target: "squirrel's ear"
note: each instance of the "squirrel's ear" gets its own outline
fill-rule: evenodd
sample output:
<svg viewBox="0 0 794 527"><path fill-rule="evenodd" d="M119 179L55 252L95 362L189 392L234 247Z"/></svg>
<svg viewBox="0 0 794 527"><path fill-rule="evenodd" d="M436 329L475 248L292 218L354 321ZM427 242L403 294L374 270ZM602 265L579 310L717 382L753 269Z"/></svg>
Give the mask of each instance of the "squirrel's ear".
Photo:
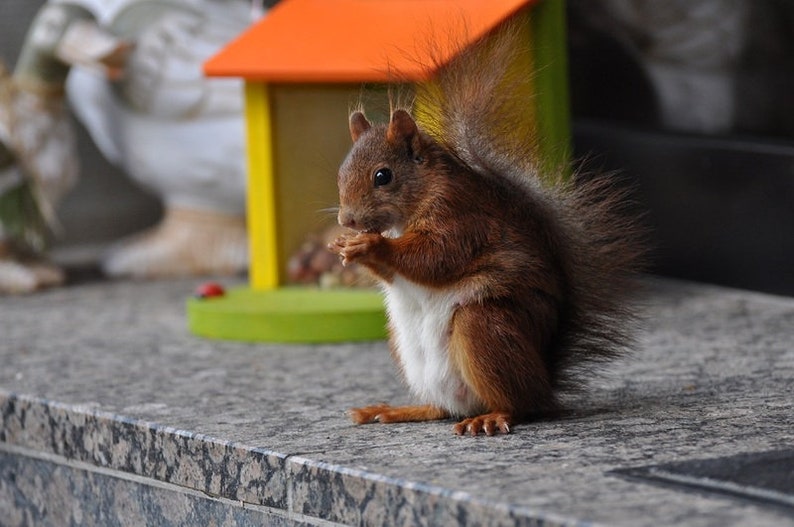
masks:
<svg viewBox="0 0 794 527"><path fill-rule="evenodd" d="M407 111L398 108L391 116L390 122L387 133L387 140L391 142L406 142L411 143L413 138L418 133L418 129L414 120Z"/></svg>
<svg viewBox="0 0 794 527"><path fill-rule="evenodd" d="M421 151L423 146L423 142L416 123L409 113L403 109L399 109L392 114L389 126L387 132L387 140L394 144L404 144L407 146L409 155L416 161L422 160Z"/></svg>
<svg viewBox="0 0 794 527"><path fill-rule="evenodd" d="M350 116L349 125L352 140L355 142L365 132L371 128L371 125L362 112L356 111Z"/></svg>

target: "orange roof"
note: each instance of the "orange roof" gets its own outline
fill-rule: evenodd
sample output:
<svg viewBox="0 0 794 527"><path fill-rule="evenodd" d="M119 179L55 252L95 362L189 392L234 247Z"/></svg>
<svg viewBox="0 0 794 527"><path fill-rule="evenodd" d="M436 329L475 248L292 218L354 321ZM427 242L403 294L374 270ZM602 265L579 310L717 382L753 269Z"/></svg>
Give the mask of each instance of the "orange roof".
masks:
<svg viewBox="0 0 794 527"><path fill-rule="evenodd" d="M394 71L403 80L420 80L427 76L428 54L439 55L442 63L451 59L458 43L474 42L534 0L283 0L263 18L205 63L205 72L212 76L231 76L270 82L383 82L394 80Z"/></svg>

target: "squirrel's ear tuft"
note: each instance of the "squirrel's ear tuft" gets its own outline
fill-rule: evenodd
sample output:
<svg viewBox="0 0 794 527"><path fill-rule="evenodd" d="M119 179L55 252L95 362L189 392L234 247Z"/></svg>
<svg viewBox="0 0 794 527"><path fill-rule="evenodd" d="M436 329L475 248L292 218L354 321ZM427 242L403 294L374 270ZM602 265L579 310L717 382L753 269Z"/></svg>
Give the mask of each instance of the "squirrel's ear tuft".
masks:
<svg viewBox="0 0 794 527"><path fill-rule="evenodd" d="M398 108L391 116L390 122L387 133L387 140L394 143L405 142L411 143L413 138L417 135L418 131L416 123L407 111Z"/></svg>
<svg viewBox="0 0 794 527"><path fill-rule="evenodd" d="M349 126L352 140L355 142L365 132L371 128L371 125L362 112L357 111L350 115Z"/></svg>

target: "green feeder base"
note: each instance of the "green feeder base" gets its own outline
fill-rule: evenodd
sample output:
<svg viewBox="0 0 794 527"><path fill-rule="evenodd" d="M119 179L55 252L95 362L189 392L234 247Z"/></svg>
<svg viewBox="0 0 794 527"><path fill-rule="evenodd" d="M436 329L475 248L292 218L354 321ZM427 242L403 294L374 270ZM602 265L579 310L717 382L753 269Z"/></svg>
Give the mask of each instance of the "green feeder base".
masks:
<svg viewBox="0 0 794 527"><path fill-rule="evenodd" d="M288 343L314 343L377 340L386 338L386 319L382 295L376 291L366 290L324 290L296 287L286 287L264 291L241 288L229 290L223 296L204 298L190 298L187 303L188 327L195 334L206 337L231 340Z"/></svg>

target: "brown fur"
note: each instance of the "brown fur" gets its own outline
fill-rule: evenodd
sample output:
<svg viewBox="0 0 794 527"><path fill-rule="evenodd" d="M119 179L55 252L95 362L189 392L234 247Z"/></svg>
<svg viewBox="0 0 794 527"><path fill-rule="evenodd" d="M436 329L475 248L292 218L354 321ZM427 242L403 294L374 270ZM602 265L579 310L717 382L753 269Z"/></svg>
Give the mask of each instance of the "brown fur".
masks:
<svg viewBox="0 0 794 527"><path fill-rule="evenodd" d="M351 116L350 127L355 146L339 171L340 222L355 231L330 245L346 262L360 262L387 284L397 275L431 289L455 291L461 300L450 321L448 353L452 364L486 411L481 415L468 416L455 427L455 433L506 433L514 423L558 408L557 390L575 387L592 369L592 365L618 356L625 349L631 334L632 309L626 301L642 251L633 222L620 214L626 195L605 177L577 183L556 174L539 175L532 155L535 139L528 137L522 150L515 139L500 141L510 117L500 114L508 104L491 105L499 96L481 88L498 86L499 65L509 61L504 56L483 61L479 50L471 54L495 69L473 69L465 54L439 82L444 94L432 134L422 130L407 110L394 110L389 125L371 125L359 111ZM353 410L355 422L429 420L449 417L449 411L433 407L375 407ZM374 173L387 167L394 176L388 184L374 186ZM512 47L506 45L489 47L490 53L505 54ZM380 234L396 228L400 235L392 238Z"/></svg>

